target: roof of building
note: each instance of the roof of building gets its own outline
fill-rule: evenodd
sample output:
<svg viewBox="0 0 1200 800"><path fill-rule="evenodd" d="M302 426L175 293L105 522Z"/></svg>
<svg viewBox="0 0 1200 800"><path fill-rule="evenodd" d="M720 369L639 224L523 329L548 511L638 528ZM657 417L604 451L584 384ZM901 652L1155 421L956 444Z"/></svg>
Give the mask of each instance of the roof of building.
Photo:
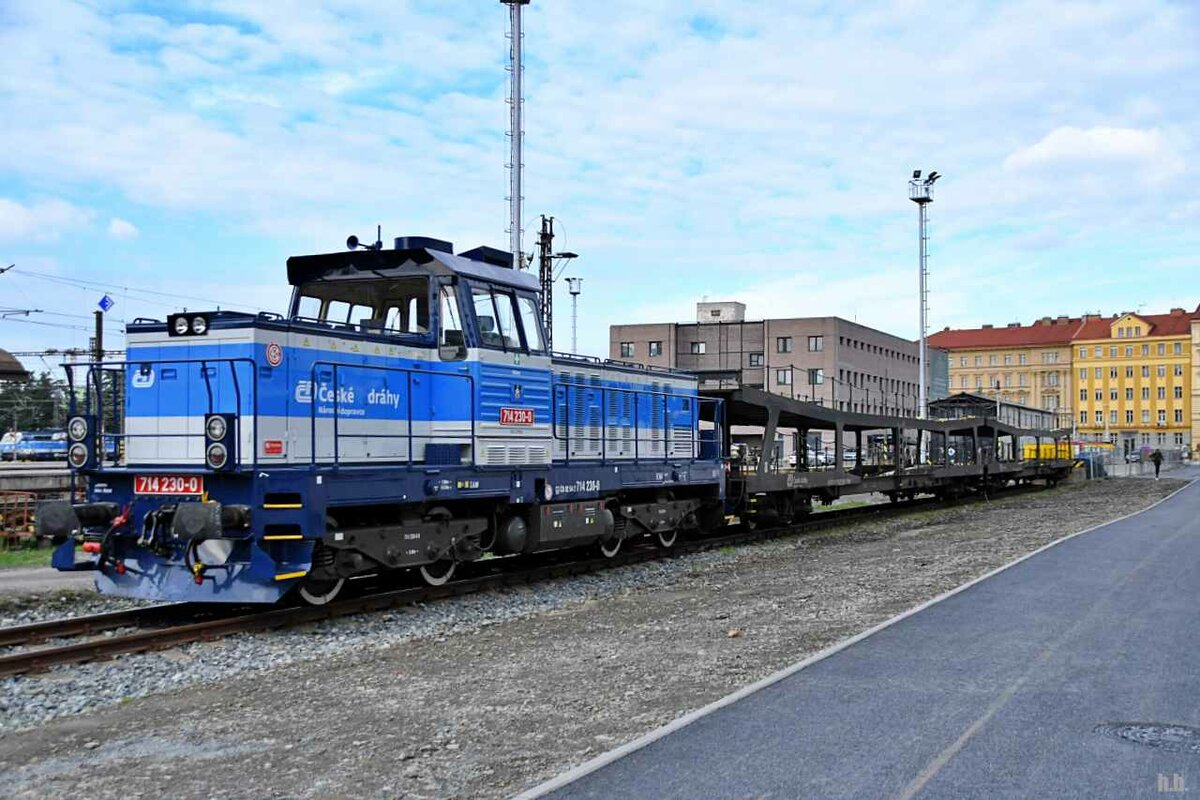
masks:
<svg viewBox="0 0 1200 800"><path fill-rule="evenodd" d="M1200 308L1190 313L1181 308L1176 308L1166 314L1133 314L1136 318L1146 322L1150 326L1146 335L1152 337L1189 335L1191 321L1200 315ZM1125 315L1114 315L1113 317L1088 320L1075 338L1082 340L1111 338L1111 322Z"/></svg>
<svg viewBox="0 0 1200 800"><path fill-rule="evenodd" d="M30 374L18 360L5 350L0 349L0 380L25 380L29 378Z"/></svg>
<svg viewBox="0 0 1200 800"><path fill-rule="evenodd" d="M1055 318L1045 317L1029 325L1015 323L999 328L989 325L974 329L945 329L929 336L927 341L930 346L945 349L959 349L997 347L1012 347L1026 345L1068 345L1085 321L1080 317L1064 317Z"/></svg>
<svg viewBox="0 0 1200 800"><path fill-rule="evenodd" d="M1110 316L1088 315L1081 317L1044 317L1028 325L1012 323L1000 328L989 325L973 329L945 329L929 336L928 345L951 350L1032 346L1067 345L1076 340L1101 339L1111 338L1111 324L1125 314L1114 314ZM1176 308L1165 314L1134 314L1140 319L1146 321L1150 327L1147 335L1152 337L1188 335L1192 319L1200 319L1200 306L1194 312L1188 312L1181 308Z"/></svg>

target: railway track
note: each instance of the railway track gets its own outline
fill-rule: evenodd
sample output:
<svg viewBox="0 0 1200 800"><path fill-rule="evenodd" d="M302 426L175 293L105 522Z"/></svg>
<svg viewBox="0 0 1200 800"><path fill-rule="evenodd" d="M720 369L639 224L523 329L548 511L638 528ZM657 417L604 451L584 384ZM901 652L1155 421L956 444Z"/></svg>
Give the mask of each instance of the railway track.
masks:
<svg viewBox="0 0 1200 800"><path fill-rule="evenodd" d="M207 607L198 613L211 618L195 619L195 610L182 603L44 622L0 629L0 646L7 647L58 638L86 635L128 627L147 627L128 634L17 652L0 656L0 678L133 653L161 650L193 642L216 639L235 634L285 628L509 586L527 584L726 547L800 535L838 527L854 521L893 516L925 508L946 508L980 502L985 498L973 497L949 503L929 498L816 513L789 525L678 542L669 551L650 544L625 548L613 558L602 557L533 563L521 568L500 570L500 564L514 566L510 558L473 564L482 574L470 575L438 587L423 586L388 590L354 597L317 607L286 607L252 611L243 608ZM170 618L186 611L193 617L190 621L169 625ZM1019 487L1003 493L1009 495L1035 490Z"/></svg>

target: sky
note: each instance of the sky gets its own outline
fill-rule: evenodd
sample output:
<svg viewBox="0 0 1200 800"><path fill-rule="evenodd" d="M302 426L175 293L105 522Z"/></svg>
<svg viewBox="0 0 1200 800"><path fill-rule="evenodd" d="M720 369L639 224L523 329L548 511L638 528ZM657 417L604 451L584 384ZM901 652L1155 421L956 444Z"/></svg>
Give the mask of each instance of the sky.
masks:
<svg viewBox="0 0 1200 800"><path fill-rule="evenodd" d="M917 207L906 198L912 169L942 172L930 213L930 331L1085 312L1158 311L1200 304L1200 5L1194 2L834 2L691 0L532 0L525 13L525 243L532 250L540 213L556 217L556 249L579 253L566 272L583 278L579 317L580 351L604 355L610 324L693 319L697 300L741 300L749 317L838 315L910 338L918 336ZM125 321L181 309L284 310L289 296L284 264L289 255L340 250L348 234L425 235L453 241L458 249L507 245L507 12L496 0L303 0L179 2L0 0L0 268L17 265L0 275L0 348L18 352L87 345L95 304L106 293L117 302L106 317L106 343L119 343ZM569 298L564 284L556 293L556 348L570 344Z"/></svg>

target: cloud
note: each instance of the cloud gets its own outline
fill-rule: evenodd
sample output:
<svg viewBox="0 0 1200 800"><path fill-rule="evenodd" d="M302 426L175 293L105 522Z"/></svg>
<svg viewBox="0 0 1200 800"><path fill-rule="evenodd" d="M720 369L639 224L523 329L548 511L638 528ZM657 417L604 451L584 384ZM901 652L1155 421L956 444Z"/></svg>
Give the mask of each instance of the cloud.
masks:
<svg viewBox="0 0 1200 800"><path fill-rule="evenodd" d="M131 240L137 238L140 232L137 227L131 223L121 218L113 217L110 222L108 228L109 235L113 238L119 240Z"/></svg>
<svg viewBox="0 0 1200 800"><path fill-rule="evenodd" d="M1004 168L1011 170L1036 170L1075 165L1124 168L1139 167L1159 172L1179 169L1181 164L1160 130L1105 127L1082 128L1067 126L1053 130L1035 144L1016 150L1005 159Z"/></svg>
<svg viewBox="0 0 1200 800"><path fill-rule="evenodd" d="M612 0L608 3L532 4L526 12L526 248L531 247L538 212L558 217L556 247L581 253L571 271L587 278L582 336L604 350L604 328L649 302L649 312L688 317L699 292L748 298L766 314L826 313L821 304L912 336L916 315L886 299L911 279L916 213L904 189L911 168L937 169L947 175L931 208L935 312L952 309L956 321L989 316L999 293L1040 316L1040 304L1095 285L1086 276L1117 267L1152 281L1155 264L1198 251L1200 105L1180 102L1180 87L1200 83L1200 10L1193 4L1140 0L1052 5L1030 0L928 4L890 0L859 6L766 0L748 5L705 0ZM127 215L159 230L158 214L213 226L202 250L235 276L273 277L256 257L336 247L348 233L431 234L465 245L506 243L506 20L503 6L470 4L220 0L156 15L158 5L62 1L47 15L34 0L9 0L0 30L0 86L8 123L0 128L0 175L14 186L49 187L64 199ZM950 262L971 266L961 292L935 272ZM1003 279L1016 273L1024 281L1018 294ZM95 269L120 272L95 252ZM1129 170L1140 175L1137 187L1121 181ZM26 207L38 200L5 190ZM1122 251L1134 230L1140 248Z"/></svg>
<svg viewBox="0 0 1200 800"><path fill-rule="evenodd" d="M64 234L88 227L94 215L93 211L79 207L60 199L38 200L27 205L10 199L0 197L0 241L24 241L47 242L56 240Z"/></svg>

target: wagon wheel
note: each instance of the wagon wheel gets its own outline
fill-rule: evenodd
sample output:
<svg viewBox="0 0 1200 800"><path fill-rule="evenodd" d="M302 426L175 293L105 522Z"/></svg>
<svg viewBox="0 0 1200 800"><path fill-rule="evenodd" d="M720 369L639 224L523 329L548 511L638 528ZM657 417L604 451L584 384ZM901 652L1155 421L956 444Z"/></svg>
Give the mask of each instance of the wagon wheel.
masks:
<svg viewBox="0 0 1200 800"><path fill-rule="evenodd" d="M419 571L424 582L430 586L437 587L446 584L454 575L457 563L451 559L442 559L420 567Z"/></svg>
<svg viewBox="0 0 1200 800"><path fill-rule="evenodd" d="M424 582L430 586L437 587L446 584L453 576L456 570L457 562L452 558L442 558L420 567L419 572ZM428 511L425 516L425 520L449 521L453 516L449 509L443 506L435 506Z"/></svg>

